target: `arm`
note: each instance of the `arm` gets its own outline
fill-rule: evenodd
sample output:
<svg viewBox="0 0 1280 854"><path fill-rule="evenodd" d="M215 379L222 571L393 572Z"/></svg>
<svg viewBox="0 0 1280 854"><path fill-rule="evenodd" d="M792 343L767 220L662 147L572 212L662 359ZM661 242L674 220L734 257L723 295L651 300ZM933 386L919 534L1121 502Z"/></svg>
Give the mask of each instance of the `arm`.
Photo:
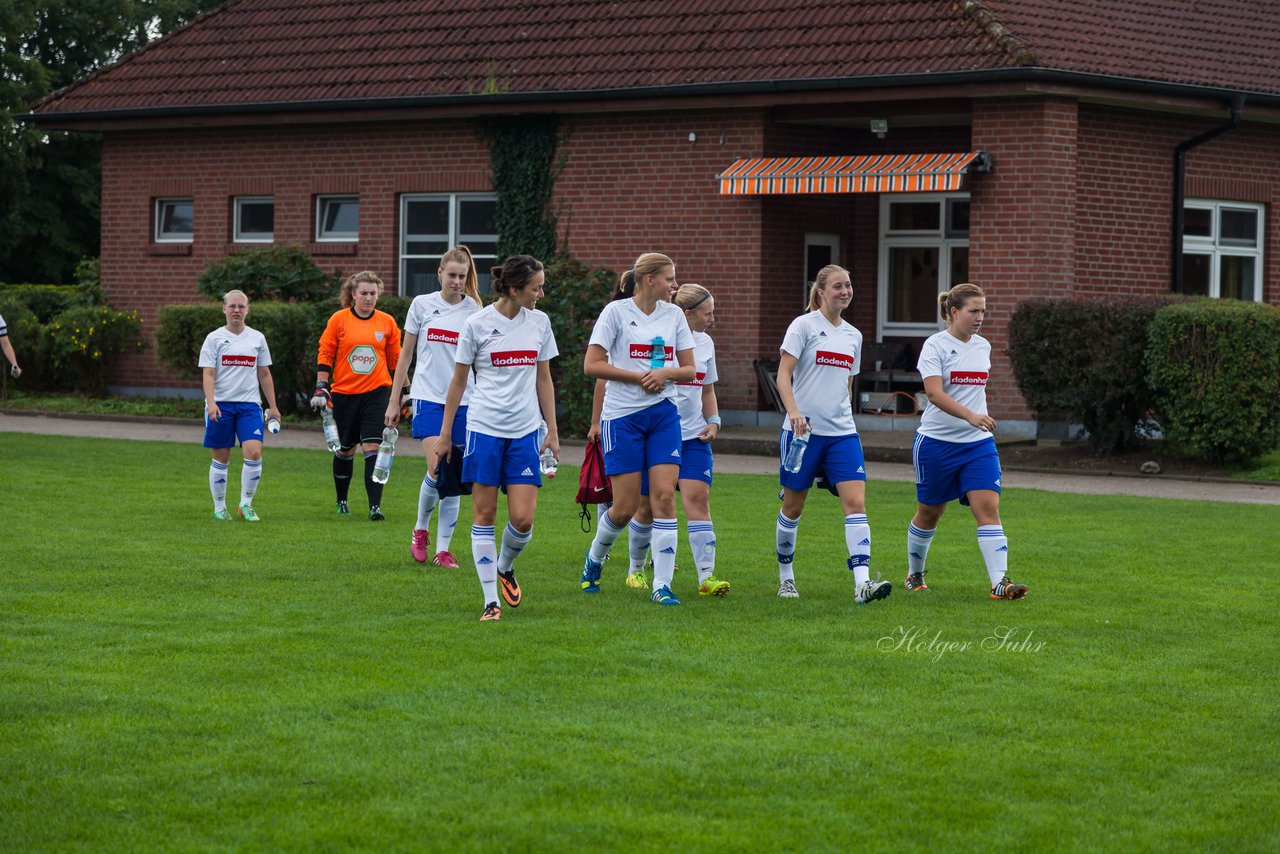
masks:
<svg viewBox="0 0 1280 854"><path fill-rule="evenodd" d="M655 393L660 392L665 386L667 382L688 382L693 380L696 375L693 352L692 348L676 351L678 367L664 367L659 369L646 371L640 378L640 383L645 390Z"/></svg>
<svg viewBox="0 0 1280 854"><path fill-rule="evenodd" d="M338 346L338 319L341 311L331 316L318 342L316 390L309 404L317 410L332 403L329 391L332 368L335 362Z"/></svg>
<svg viewBox="0 0 1280 854"><path fill-rule="evenodd" d="M550 449L555 457L559 459L560 444L558 438L558 429L555 414L555 399L553 382L550 374L548 361L537 362L536 391L542 416L547 425L547 435L543 445L539 450Z"/></svg>
<svg viewBox="0 0 1280 854"><path fill-rule="evenodd" d="M954 398L944 392L941 376L928 376L923 378L924 387L930 402L947 414L965 421L977 429L993 433L997 422L989 415L975 413L957 402Z"/></svg>
<svg viewBox="0 0 1280 854"><path fill-rule="evenodd" d="M4 335L0 340L0 349L2 349L6 357L12 366L11 372L13 377L17 378L21 375L22 371L18 364L14 350L8 335Z"/></svg>
<svg viewBox="0 0 1280 854"><path fill-rule="evenodd" d="M616 367L609 362L607 351L600 345L593 344L588 346L584 361L584 373L599 380L609 380L640 385L643 374Z"/></svg>
<svg viewBox="0 0 1280 854"><path fill-rule="evenodd" d="M403 350L411 355L398 360L393 379L389 402L384 417L384 423L388 426L395 426L399 419L401 407L400 402L401 391L407 381L408 370L413 358L412 354L416 353L417 334L406 332Z"/></svg>
<svg viewBox="0 0 1280 854"><path fill-rule="evenodd" d="M212 367L202 367L202 382L207 414L210 420L216 422L220 420L220 411L214 399L214 390L216 369Z"/></svg>
<svg viewBox="0 0 1280 854"><path fill-rule="evenodd" d="M699 434L698 439L707 444L715 439L720 429L718 411L718 401L715 393L714 383L702 386L701 399L703 417L709 422Z"/></svg>
<svg viewBox="0 0 1280 854"><path fill-rule="evenodd" d="M441 428L433 450L437 458L446 462L450 461L453 444L451 436L453 421L459 407L461 399L466 387L468 373L471 368L469 364L455 363L454 373L447 393Z"/></svg>
<svg viewBox="0 0 1280 854"><path fill-rule="evenodd" d="M266 398L268 405L268 417L280 420L281 416L277 404L273 378L269 366L259 366L257 369L259 384Z"/></svg>
<svg viewBox="0 0 1280 854"><path fill-rule="evenodd" d="M792 432L798 435L804 432L807 427L807 418L799 409L794 398L792 383L792 377L794 369L798 362L797 358L789 353L782 351L780 355L779 367L776 382L780 397L786 409Z"/></svg>
<svg viewBox="0 0 1280 854"><path fill-rule="evenodd" d="M588 441L599 440L600 432L600 426L603 401L605 390L605 381L597 379L593 393L592 409L589 430L587 436Z"/></svg>

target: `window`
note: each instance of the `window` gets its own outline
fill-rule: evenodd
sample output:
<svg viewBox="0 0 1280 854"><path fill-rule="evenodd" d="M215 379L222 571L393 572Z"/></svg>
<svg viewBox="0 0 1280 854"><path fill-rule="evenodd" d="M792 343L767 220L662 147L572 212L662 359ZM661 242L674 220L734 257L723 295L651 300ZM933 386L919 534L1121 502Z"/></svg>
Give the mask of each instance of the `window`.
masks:
<svg viewBox="0 0 1280 854"><path fill-rule="evenodd" d="M838 235L828 234L805 233L805 277L802 289L801 304L803 311L808 311L811 284L815 281L818 271L829 264L839 264L840 239Z"/></svg>
<svg viewBox="0 0 1280 854"><path fill-rule="evenodd" d="M359 207L359 196L317 196L316 201L316 242L353 241L358 240Z"/></svg>
<svg viewBox="0 0 1280 854"><path fill-rule="evenodd" d="M158 243L190 243L193 239L193 198L160 198L155 200L154 223L155 221L154 240Z"/></svg>
<svg viewBox="0 0 1280 854"><path fill-rule="evenodd" d="M273 241L274 233L274 202L272 197L236 197L233 201L233 238L235 242L258 243L269 243Z"/></svg>
<svg viewBox="0 0 1280 854"><path fill-rule="evenodd" d="M1182 292L1186 294L1254 301L1261 301L1260 275L1262 267L1263 206L1254 204L1195 200L1187 202L1184 211L1182 276Z"/></svg>
<svg viewBox="0 0 1280 854"><path fill-rule="evenodd" d="M966 195L917 194L903 195L886 194L881 196L881 216L879 282L879 335L931 335L941 327L938 309L938 294L968 279L969 255L968 243L970 204Z"/></svg>
<svg viewBox="0 0 1280 854"><path fill-rule="evenodd" d="M441 287L437 273L443 253L459 243L466 244L471 251L476 264L480 293L487 294L491 292L489 269L497 263L496 197L492 195L470 194L406 194L401 197L401 295L411 296L438 291Z"/></svg>

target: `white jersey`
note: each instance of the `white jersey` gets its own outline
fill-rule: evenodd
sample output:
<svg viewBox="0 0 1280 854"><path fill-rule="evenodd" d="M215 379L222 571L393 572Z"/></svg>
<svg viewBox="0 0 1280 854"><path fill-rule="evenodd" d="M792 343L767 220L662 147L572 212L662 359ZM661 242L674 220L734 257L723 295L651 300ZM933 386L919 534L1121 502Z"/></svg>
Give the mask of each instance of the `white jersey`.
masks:
<svg viewBox="0 0 1280 854"><path fill-rule="evenodd" d="M3 316L0 316L0 337L4 337L8 335L7 325L4 320Z"/></svg>
<svg viewBox="0 0 1280 854"><path fill-rule="evenodd" d="M986 389L990 367L991 344L975 333L968 342L962 342L944 330L933 335L924 343L918 363L918 370L922 378L934 376L942 378L942 391L973 412L980 414L987 414ZM991 433L975 428L967 422L944 412L930 402L922 414L918 433L939 440L958 443L969 443L989 438Z"/></svg>
<svg viewBox="0 0 1280 854"><path fill-rule="evenodd" d="M474 300L464 296L458 304L450 305L439 292L417 296L413 301L407 313L404 328L406 333L417 336L414 376L410 388L410 396L416 400L444 403L453 375L459 334L468 317L481 309ZM473 375L469 373L460 405L467 406L475 386Z"/></svg>
<svg viewBox="0 0 1280 854"><path fill-rule="evenodd" d="M246 326L237 336L224 326L209 333L202 346L198 364L200 368L215 368L214 399L215 403L249 402L258 404L261 400L257 368L273 364L264 336L259 332Z"/></svg>
<svg viewBox="0 0 1280 854"><path fill-rule="evenodd" d="M676 401L681 421L682 440L695 439L708 426L703 413L702 394L704 386L713 385L718 379L716 366L714 342L710 336L704 332L692 332L694 347L695 380L688 382L676 382L677 396Z"/></svg>
<svg viewBox="0 0 1280 854"><path fill-rule="evenodd" d="M658 300L652 313L647 315L641 311L632 298L610 302L604 308L592 331L589 343L606 349L609 363L621 369L642 373L651 369L651 358L655 338L662 337L665 367L678 366L676 352L694 348L693 339L682 310L669 302ZM663 399L673 399L677 396L674 384L669 383L658 393L649 393L637 384L608 380L606 384L601 417L606 420L624 417L654 405Z"/></svg>
<svg viewBox="0 0 1280 854"><path fill-rule="evenodd" d="M849 390L849 379L860 371L863 336L857 329L842 319L834 327L818 309L794 319L786 332L780 351L791 355L798 360L792 374L792 390L798 410L809 418L811 433L821 436L842 436L856 433ZM784 417L783 428L789 430L789 418Z"/></svg>
<svg viewBox="0 0 1280 854"><path fill-rule="evenodd" d="M522 308L512 320L499 312L494 304L472 313L462 327L456 349L456 363L474 366L476 382L467 415L468 429L501 438L518 438L536 430L542 420L536 393L537 364L557 357L558 351L548 316L541 311Z"/></svg>

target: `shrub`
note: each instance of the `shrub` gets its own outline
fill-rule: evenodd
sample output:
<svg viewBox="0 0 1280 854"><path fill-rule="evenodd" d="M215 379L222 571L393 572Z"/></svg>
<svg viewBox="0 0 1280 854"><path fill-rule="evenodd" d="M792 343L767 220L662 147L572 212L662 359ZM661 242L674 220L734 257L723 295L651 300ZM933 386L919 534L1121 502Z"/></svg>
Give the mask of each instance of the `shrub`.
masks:
<svg viewBox="0 0 1280 854"><path fill-rule="evenodd" d="M1036 415L1060 415L1085 427L1092 450L1101 455L1134 446L1140 438L1154 400L1143 369L1148 327L1159 308L1168 303L1171 297L1100 299L1031 300L1019 303L1011 318L1009 328L1009 352L1020 392Z"/></svg>
<svg viewBox="0 0 1280 854"><path fill-rule="evenodd" d="M116 311L106 306L82 306L67 310L56 316L48 326L48 365L55 375L71 378L75 389L86 394L101 396L106 394L108 372L121 353L141 351L144 347L141 337L141 322L137 311Z"/></svg>
<svg viewBox="0 0 1280 854"><path fill-rule="evenodd" d="M8 301L20 302L33 312L37 320L44 325L50 323L56 315L73 308L101 304L100 295L96 287L80 285L26 284L0 284L0 297Z"/></svg>
<svg viewBox="0 0 1280 854"><path fill-rule="evenodd" d="M1151 324L1146 362L1155 396L1157 414L1166 437L1184 454L1215 462L1250 461L1280 446L1280 311L1274 307L1231 300L1204 300L1161 308Z"/></svg>
<svg viewBox="0 0 1280 854"><path fill-rule="evenodd" d="M209 264L197 281L199 293L219 302L228 291L237 289L245 292L251 302L270 300L285 302L318 302L334 295L340 283L338 278L321 270L306 252L294 245L275 245L246 250Z"/></svg>
<svg viewBox="0 0 1280 854"><path fill-rule="evenodd" d="M586 265L562 255L547 262L545 294L537 307L547 313L550 319L560 355L551 365L558 406L557 425L561 437L584 436L589 427L595 380L583 374L582 365L591 332L616 283L616 275L606 270L592 270Z"/></svg>
<svg viewBox="0 0 1280 854"><path fill-rule="evenodd" d="M161 362L183 377L195 378L201 375L198 365L200 351L204 340L208 333L227 323L220 304L184 304L164 306L158 311L155 337L158 356ZM251 306L249 326L254 326L254 313L258 307Z"/></svg>
<svg viewBox="0 0 1280 854"><path fill-rule="evenodd" d="M47 364L40 352L43 330L37 317L25 302L6 296L4 291L0 291L0 317L4 318L11 344L23 372L22 377L16 381L10 378L8 361L0 355L0 385L7 395L9 384L16 382L29 391L46 390Z"/></svg>

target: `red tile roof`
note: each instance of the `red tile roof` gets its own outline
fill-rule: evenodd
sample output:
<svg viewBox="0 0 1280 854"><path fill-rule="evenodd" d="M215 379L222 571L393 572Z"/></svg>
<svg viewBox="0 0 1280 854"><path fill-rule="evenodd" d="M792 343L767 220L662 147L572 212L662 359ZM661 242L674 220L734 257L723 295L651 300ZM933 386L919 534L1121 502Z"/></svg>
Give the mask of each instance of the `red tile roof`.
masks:
<svg viewBox="0 0 1280 854"><path fill-rule="evenodd" d="M224 108L256 104L330 103L384 99L423 100L484 94L536 97L571 91L603 93L696 85L768 85L772 82L1007 70L1031 67L1280 94L1280 3L1239 0L658 0L411 0L237 0L42 101L35 114L55 117L108 112Z"/></svg>

